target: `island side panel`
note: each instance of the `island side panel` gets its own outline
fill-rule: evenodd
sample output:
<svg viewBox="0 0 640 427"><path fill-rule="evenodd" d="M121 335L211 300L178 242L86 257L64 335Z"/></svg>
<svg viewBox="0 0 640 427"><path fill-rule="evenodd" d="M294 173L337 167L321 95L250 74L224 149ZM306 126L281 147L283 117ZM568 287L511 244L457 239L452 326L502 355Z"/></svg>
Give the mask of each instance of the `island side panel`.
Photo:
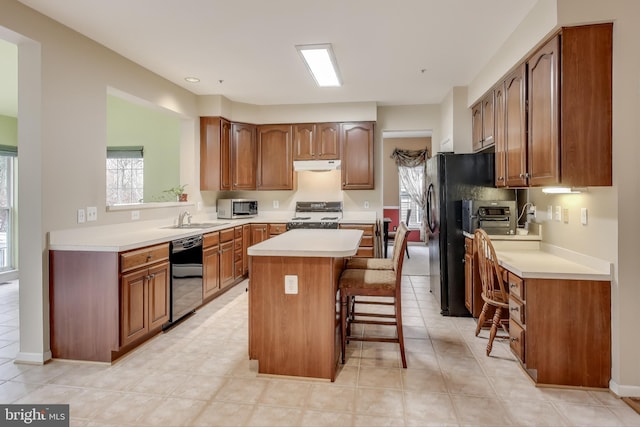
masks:
<svg viewBox="0 0 640 427"><path fill-rule="evenodd" d="M337 283L343 262L343 258L309 257L274 257L252 256L251 261L249 297L250 317L250 357L259 361L259 373L334 379L337 361L336 342L336 301ZM284 275L296 275L298 279L298 294L285 294Z"/></svg>
<svg viewBox="0 0 640 427"><path fill-rule="evenodd" d="M112 352L119 349L118 253L113 252L68 251L50 251L50 282L49 286L51 350L54 358L107 362L112 362Z"/></svg>

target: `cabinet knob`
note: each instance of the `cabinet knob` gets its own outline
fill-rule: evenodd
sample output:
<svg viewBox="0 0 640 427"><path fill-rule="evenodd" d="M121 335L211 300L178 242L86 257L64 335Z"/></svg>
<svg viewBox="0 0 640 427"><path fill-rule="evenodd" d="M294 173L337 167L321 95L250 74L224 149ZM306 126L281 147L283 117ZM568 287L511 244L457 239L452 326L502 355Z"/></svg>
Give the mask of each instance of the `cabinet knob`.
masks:
<svg viewBox="0 0 640 427"><path fill-rule="evenodd" d="M519 339L515 337L511 337L510 340L512 342L518 342L519 340Z"/></svg>
<svg viewBox="0 0 640 427"><path fill-rule="evenodd" d="M504 177L498 177L498 181L504 181Z"/></svg>
<svg viewBox="0 0 640 427"><path fill-rule="evenodd" d="M512 282L509 284L510 288L516 288L517 286L517 284Z"/></svg>

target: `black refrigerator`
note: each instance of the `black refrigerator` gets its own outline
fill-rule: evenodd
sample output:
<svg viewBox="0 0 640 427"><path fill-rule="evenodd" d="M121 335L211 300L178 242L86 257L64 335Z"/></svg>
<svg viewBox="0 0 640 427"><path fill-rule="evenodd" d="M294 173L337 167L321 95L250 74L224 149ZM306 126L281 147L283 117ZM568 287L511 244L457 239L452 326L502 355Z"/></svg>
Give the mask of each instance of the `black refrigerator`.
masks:
<svg viewBox="0 0 640 427"><path fill-rule="evenodd" d="M462 199L483 200L515 200L515 190L495 188L494 173L494 153L471 153L467 154L439 153L427 160L427 199L426 214L430 275L430 290L441 305L441 314L447 316L471 316L465 306L464 247L464 237L462 227Z"/></svg>

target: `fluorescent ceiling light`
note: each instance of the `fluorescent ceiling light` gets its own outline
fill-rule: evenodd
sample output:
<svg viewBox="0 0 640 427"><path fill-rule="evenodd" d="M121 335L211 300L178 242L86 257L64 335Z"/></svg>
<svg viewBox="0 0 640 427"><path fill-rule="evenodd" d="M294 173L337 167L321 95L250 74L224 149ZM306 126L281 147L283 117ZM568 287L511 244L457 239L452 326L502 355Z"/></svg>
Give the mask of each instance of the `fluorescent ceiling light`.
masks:
<svg viewBox="0 0 640 427"><path fill-rule="evenodd" d="M546 188L542 188L542 192L548 194L572 194L581 193L581 190L567 187L544 187Z"/></svg>
<svg viewBox="0 0 640 427"><path fill-rule="evenodd" d="M330 44L317 44L315 45L296 45L296 48L304 60L307 67L311 73L318 86L323 87L338 87L342 85L338 73L337 63Z"/></svg>

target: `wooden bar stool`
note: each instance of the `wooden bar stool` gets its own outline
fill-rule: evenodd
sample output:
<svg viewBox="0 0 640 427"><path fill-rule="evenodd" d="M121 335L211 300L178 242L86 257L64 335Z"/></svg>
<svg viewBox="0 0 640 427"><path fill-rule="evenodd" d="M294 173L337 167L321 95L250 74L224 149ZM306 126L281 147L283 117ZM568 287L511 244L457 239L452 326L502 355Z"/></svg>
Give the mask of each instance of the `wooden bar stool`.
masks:
<svg viewBox="0 0 640 427"><path fill-rule="evenodd" d="M341 337L342 363L345 364L345 356L346 344L348 340L361 341L371 341L399 343L403 368L407 366L406 361L402 325L401 296L401 280L404 255L406 248L408 230L405 223L401 223L398 228L396 238L399 243L398 250L394 250L393 269L346 268L342 273L339 282L341 309ZM366 324L395 326L398 335L394 338L384 337L357 337L350 334L350 324ZM377 304L390 305L394 307L394 314L388 314L360 311L355 310L356 304ZM358 296L366 297L391 297L393 302L383 301L376 301L376 298L372 298L366 301L354 300ZM393 319L391 320L372 320L374 319Z"/></svg>

